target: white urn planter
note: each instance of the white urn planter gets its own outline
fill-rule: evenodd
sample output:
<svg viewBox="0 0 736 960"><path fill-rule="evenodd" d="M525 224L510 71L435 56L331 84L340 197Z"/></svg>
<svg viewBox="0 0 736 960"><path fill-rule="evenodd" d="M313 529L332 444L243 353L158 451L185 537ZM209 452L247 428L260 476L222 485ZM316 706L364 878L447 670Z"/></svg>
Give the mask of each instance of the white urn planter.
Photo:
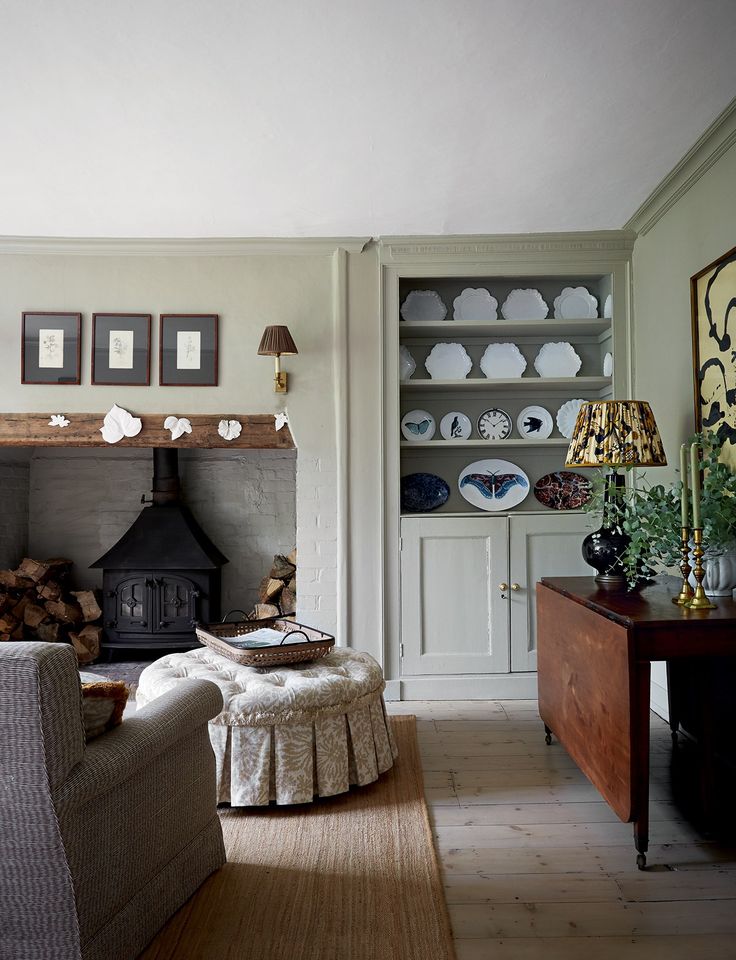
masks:
<svg viewBox="0 0 736 960"><path fill-rule="evenodd" d="M730 549L722 550L710 550L706 549L703 560L705 575L703 581L703 587L707 595L713 597L731 597L736 587L736 543ZM695 580L691 573L690 579L691 585L695 587Z"/></svg>

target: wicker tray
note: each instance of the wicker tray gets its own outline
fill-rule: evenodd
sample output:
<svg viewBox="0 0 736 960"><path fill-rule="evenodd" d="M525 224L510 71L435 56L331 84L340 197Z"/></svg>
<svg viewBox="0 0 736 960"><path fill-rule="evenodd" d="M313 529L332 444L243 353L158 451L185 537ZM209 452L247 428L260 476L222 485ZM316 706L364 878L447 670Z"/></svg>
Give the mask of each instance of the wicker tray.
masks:
<svg viewBox="0 0 736 960"><path fill-rule="evenodd" d="M260 620L224 621L220 623L195 625L196 635L200 642L228 659L245 666L263 667L316 660L326 655L334 647L335 637L322 631L283 617L275 617ZM242 637L261 628L268 628L283 632L285 640L295 634L304 636L303 642L291 642L285 646L272 646L244 649L231 644L228 639Z"/></svg>

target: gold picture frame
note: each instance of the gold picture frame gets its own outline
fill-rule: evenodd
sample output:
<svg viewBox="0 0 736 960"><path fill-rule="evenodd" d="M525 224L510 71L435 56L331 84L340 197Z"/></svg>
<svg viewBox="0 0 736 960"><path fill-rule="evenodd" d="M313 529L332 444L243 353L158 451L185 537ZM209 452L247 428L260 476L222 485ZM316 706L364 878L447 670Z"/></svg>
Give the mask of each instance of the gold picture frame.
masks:
<svg viewBox="0 0 736 960"><path fill-rule="evenodd" d="M692 340L693 344L695 424L698 432L713 432L723 444L721 460L736 470L736 246L691 277Z"/></svg>

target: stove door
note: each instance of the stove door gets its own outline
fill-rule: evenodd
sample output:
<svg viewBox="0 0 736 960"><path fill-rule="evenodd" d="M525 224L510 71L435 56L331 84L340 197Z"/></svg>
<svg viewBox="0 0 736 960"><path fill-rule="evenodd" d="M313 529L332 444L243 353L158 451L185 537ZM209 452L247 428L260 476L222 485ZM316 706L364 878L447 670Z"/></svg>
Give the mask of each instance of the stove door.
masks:
<svg viewBox="0 0 736 960"><path fill-rule="evenodd" d="M136 574L118 581L112 594L105 594L114 599L115 610L113 623L106 624L108 629L113 628L118 635L137 635L149 633L151 629L151 603L150 582L144 574Z"/></svg>
<svg viewBox="0 0 736 960"><path fill-rule="evenodd" d="M154 575L154 582L157 587L156 594L158 602L157 621L153 628L156 632L176 634L189 634L193 636L193 625L197 618L199 591L198 585L188 578L161 572Z"/></svg>

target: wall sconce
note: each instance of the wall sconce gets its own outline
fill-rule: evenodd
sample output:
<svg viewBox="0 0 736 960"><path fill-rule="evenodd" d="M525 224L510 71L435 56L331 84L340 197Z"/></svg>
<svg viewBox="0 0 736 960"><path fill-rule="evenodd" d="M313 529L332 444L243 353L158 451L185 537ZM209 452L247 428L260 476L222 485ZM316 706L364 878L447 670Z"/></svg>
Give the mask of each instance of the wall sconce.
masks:
<svg viewBox="0 0 736 960"><path fill-rule="evenodd" d="M281 355L298 355L298 350L286 325L273 325L265 328L258 350L258 355L275 357L274 393L287 393L287 374L281 371L280 360Z"/></svg>

